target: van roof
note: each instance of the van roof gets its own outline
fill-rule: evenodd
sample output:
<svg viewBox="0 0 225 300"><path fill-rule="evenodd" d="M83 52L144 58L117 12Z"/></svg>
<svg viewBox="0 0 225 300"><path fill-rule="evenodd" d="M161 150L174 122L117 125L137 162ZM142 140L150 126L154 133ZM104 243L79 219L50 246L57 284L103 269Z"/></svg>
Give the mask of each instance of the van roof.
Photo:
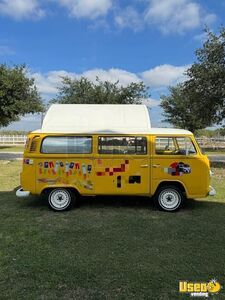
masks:
<svg viewBox="0 0 225 300"><path fill-rule="evenodd" d="M73 131L75 132L70 131L70 132L57 131L53 131L45 132L40 129L34 131L31 133L35 133L39 134L41 133L50 134L64 134L62 135L69 134L87 134L85 135L94 134L140 134L158 135L156 134L163 135L172 135L170 136L179 135L192 135L193 133L187 130L170 128L152 128L147 131L127 131L129 130L125 131L120 130L116 131L94 131L90 130L85 132L81 132Z"/></svg>
<svg viewBox="0 0 225 300"><path fill-rule="evenodd" d="M137 105L129 104L131 105L115 104L52 104L48 110L44 118L41 131L54 133L62 132L71 133L110 132L143 132L147 131L151 128L151 124L147 106L145 105Z"/></svg>
<svg viewBox="0 0 225 300"><path fill-rule="evenodd" d="M137 105L129 104L131 105L103 104L52 104L48 110L43 121L42 128L32 132L35 133L45 133L52 134L56 133L61 134L133 134L172 134L170 135L179 134L188 135L193 134L189 131L180 129L166 128L151 128L150 116L146 105Z"/></svg>

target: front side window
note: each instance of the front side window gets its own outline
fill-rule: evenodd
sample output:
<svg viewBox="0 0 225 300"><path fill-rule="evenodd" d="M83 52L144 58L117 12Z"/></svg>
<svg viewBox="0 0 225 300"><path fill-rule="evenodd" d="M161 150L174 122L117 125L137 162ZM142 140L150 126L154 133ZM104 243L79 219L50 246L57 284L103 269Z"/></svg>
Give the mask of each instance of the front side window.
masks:
<svg viewBox="0 0 225 300"><path fill-rule="evenodd" d="M155 152L156 154L165 155L191 155L196 154L196 150L190 137L156 137L155 142Z"/></svg>
<svg viewBox="0 0 225 300"><path fill-rule="evenodd" d="M42 153L57 154L90 154L92 151L92 137L72 136L49 136L44 139L42 143L41 150Z"/></svg>
<svg viewBox="0 0 225 300"><path fill-rule="evenodd" d="M98 140L98 153L103 154L129 154L140 155L147 154L147 141L146 137L134 137L120 136L116 137L110 136L100 136Z"/></svg>

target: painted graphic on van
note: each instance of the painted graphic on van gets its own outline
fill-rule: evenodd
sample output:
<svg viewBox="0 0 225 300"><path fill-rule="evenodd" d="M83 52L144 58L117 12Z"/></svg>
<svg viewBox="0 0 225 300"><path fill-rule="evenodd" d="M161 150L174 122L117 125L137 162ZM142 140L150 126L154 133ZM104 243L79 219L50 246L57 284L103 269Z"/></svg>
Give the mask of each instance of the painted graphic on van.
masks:
<svg viewBox="0 0 225 300"><path fill-rule="evenodd" d="M174 162L168 167L170 168L164 168L164 172L169 174L173 176L180 176L184 174L190 174L191 172L191 167L189 165L182 162Z"/></svg>
<svg viewBox="0 0 225 300"><path fill-rule="evenodd" d="M93 189L93 184L89 177L92 171L92 165L78 162L68 161L64 162L60 161L52 162L54 161L46 161L38 163L38 174L42 176L36 180L40 183L51 184L63 183L64 184L73 184L91 190ZM49 178L44 175L53 175L58 177L56 178Z"/></svg>
<svg viewBox="0 0 225 300"><path fill-rule="evenodd" d="M128 170L129 164L129 160L125 160L124 163L123 163L118 167L107 167L103 169L105 170L101 171L97 171L96 174L98 176L104 176L109 175L107 176L112 176L116 173L125 172Z"/></svg>

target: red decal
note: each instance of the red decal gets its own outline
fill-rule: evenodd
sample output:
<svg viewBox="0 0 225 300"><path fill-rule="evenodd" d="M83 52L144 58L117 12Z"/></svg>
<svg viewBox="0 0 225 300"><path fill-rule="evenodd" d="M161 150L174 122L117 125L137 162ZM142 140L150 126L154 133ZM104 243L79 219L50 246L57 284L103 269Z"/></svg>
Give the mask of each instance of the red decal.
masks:
<svg viewBox="0 0 225 300"><path fill-rule="evenodd" d="M113 168L113 172L121 172L121 168Z"/></svg>
<svg viewBox="0 0 225 300"><path fill-rule="evenodd" d="M49 168L54 168L54 164L51 160L51 162L49 162Z"/></svg>
<svg viewBox="0 0 225 300"><path fill-rule="evenodd" d="M125 172L125 164L121 164L121 172Z"/></svg>

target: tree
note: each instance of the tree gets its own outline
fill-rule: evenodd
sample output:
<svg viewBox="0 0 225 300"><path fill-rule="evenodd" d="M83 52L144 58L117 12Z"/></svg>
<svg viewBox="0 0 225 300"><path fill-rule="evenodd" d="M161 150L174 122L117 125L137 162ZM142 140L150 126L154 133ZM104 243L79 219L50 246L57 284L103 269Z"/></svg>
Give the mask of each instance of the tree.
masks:
<svg viewBox="0 0 225 300"><path fill-rule="evenodd" d="M102 81L96 76L96 83L91 82L87 78L83 77L79 79L72 79L68 77L62 77L62 84L58 87L59 91L59 95L52 101L53 103L74 104L140 104L142 100L148 98L147 88L142 82L138 83L132 83L125 87L119 85L119 81L114 83L107 81Z"/></svg>
<svg viewBox="0 0 225 300"><path fill-rule="evenodd" d="M169 96L161 96L162 101L160 105L164 110L165 121L171 123L176 127L180 127L189 130L193 132L197 130L197 129L201 129L207 127L209 121L199 108L197 101L192 101L191 97L188 93L184 92L183 84L179 84L174 87L169 87L170 92Z"/></svg>
<svg viewBox="0 0 225 300"><path fill-rule="evenodd" d="M170 95L162 97L161 106L164 110L165 121L168 121L176 126L186 128L193 131L207 127L216 124L220 124L225 119L225 29L223 26L218 35L215 34L206 29L207 39L202 48L196 50L197 61L186 71L187 79L184 83L177 85L176 87L170 88Z"/></svg>
<svg viewBox="0 0 225 300"><path fill-rule="evenodd" d="M4 64L0 64L0 126L6 126L12 122L19 120L20 117L28 113L34 113L43 111L43 106L42 101L40 97L34 84L34 79L30 79L27 75L25 65L15 66L11 68Z"/></svg>

